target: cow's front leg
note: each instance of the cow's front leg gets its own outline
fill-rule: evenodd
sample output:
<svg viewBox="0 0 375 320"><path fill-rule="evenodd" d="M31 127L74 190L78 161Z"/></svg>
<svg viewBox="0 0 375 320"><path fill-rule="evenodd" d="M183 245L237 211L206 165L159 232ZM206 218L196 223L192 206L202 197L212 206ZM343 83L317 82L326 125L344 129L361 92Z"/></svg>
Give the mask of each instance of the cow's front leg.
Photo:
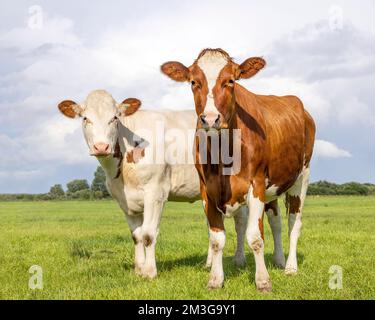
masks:
<svg viewBox="0 0 375 320"><path fill-rule="evenodd" d="M223 251L225 244L226 237L225 232L223 219L223 215L218 211L214 205L210 202L207 209L207 217L209 225L209 241L211 253L211 263L212 261L210 276L208 284L208 288L211 289L222 288L224 280L223 261L222 263L223 255Z"/></svg>
<svg viewBox="0 0 375 320"><path fill-rule="evenodd" d="M236 252L234 257L234 261L237 266L242 267L246 265L246 260L244 248L244 242L246 231L248 216L248 206L244 206L235 214L234 218L235 222L235 228L237 235L237 247Z"/></svg>
<svg viewBox="0 0 375 320"><path fill-rule="evenodd" d="M135 256L134 261L135 261L134 265L136 275L141 275L143 266L145 261L145 253L143 244L142 233L143 215L136 215L126 214L126 219L127 221L132 234L133 241L135 246Z"/></svg>
<svg viewBox="0 0 375 320"><path fill-rule="evenodd" d="M249 209L249 217L247 231L246 231L248 243L253 252L256 266L255 280L258 291L267 292L272 291L272 287L269 275L265 264L264 255L264 245L263 222L263 216L265 204L264 199L265 189L263 183L256 184L254 183L250 188L247 200Z"/></svg>
<svg viewBox="0 0 375 320"><path fill-rule="evenodd" d="M156 277L157 273L156 261L155 254L155 249L159 228L160 221L163 208L166 201L167 197L166 193L159 189L160 190L151 190L145 192L144 213L144 219L142 227L142 239L145 250L146 255L144 264L141 272L142 276L151 279Z"/></svg>

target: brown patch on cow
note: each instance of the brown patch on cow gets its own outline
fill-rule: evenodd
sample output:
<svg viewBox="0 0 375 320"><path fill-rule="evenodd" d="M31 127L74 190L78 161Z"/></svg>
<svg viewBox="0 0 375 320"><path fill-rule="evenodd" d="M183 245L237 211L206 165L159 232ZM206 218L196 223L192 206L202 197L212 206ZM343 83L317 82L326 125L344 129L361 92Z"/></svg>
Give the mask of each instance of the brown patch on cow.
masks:
<svg viewBox="0 0 375 320"><path fill-rule="evenodd" d="M115 146L115 148L113 156L114 158L118 158L119 160L117 167L117 172L115 177L113 178L115 179L119 178L119 177L121 174L121 170L123 158L123 155L121 151L120 145L118 139Z"/></svg>
<svg viewBox="0 0 375 320"><path fill-rule="evenodd" d="M304 166L309 168L309 164L311 160L313 152L315 136L316 127L313 119L309 113L305 110L305 121L306 125L305 130L305 157Z"/></svg>
<svg viewBox="0 0 375 320"><path fill-rule="evenodd" d="M122 154L120 146L119 141L117 140L114 151L113 157L116 158L122 158Z"/></svg>
<svg viewBox="0 0 375 320"><path fill-rule="evenodd" d="M143 242L144 246L148 247L149 246L152 244L153 240L153 238L149 235L147 234L143 236Z"/></svg>
<svg viewBox="0 0 375 320"><path fill-rule="evenodd" d="M287 201L288 213L291 214L295 214L299 212L300 212L301 208L301 200L299 196L295 196L287 195Z"/></svg>
<svg viewBox="0 0 375 320"><path fill-rule="evenodd" d="M258 224L262 239L264 240L264 230L263 217L258 219Z"/></svg>
<svg viewBox="0 0 375 320"><path fill-rule="evenodd" d="M137 147L132 150L127 152L126 155L126 159L128 163L133 163L135 164L139 162L145 155L145 149L143 148L139 148Z"/></svg>
<svg viewBox="0 0 375 320"><path fill-rule="evenodd" d="M217 243L213 243L212 242L211 247L214 252L218 252L219 250L219 244Z"/></svg>
<svg viewBox="0 0 375 320"><path fill-rule="evenodd" d="M210 227L210 230L214 232L220 232L224 230L225 229L214 227Z"/></svg>
<svg viewBox="0 0 375 320"><path fill-rule="evenodd" d="M259 253L263 246L263 244L261 240L259 239L257 239L253 241L250 245L251 249L257 253Z"/></svg>
<svg viewBox="0 0 375 320"><path fill-rule="evenodd" d="M135 236L133 234L132 237L134 244L137 244L139 242Z"/></svg>
<svg viewBox="0 0 375 320"><path fill-rule="evenodd" d="M268 212L269 210L273 210L272 211L275 217L276 216L278 215L278 204L277 199L269 203L265 204L265 212Z"/></svg>

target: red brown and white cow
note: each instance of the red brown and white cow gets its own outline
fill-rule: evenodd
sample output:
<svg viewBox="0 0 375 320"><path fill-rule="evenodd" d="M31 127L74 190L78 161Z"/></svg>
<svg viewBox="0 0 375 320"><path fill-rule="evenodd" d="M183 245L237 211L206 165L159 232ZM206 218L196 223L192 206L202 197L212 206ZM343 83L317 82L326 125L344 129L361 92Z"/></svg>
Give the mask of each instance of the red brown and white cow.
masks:
<svg viewBox="0 0 375 320"><path fill-rule="evenodd" d="M223 175L223 164L201 163L201 150L196 150L196 168L200 177L201 192L210 229L210 243L213 252L211 272L208 287L213 288L222 287L224 279L222 263L222 253L225 243L225 232L223 218L225 214L230 215L242 206L249 205L249 217L246 229L246 237L254 255L256 267L255 280L258 291L270 291L272 287L264 259L263 215L266 211L273 232L274 240L274 262L282 267L285 263L281 239L281 219L277 201L278 197L285 194L288 211L290 243L289 254L285 268L287 274L297 274L297 241L300 235L302 210L309 181L309 165L312 155L315 136L315 123L296 96L267 96L254 94L238 84L237 80L250 78L265 66L265 61L261 58L249 58L240 65L234 62L226 52L221 49L204 49L189 68L178 62L167 62L161 66L162 72L175 81L191 83L197 116L197 129L211 130L215 129L220 133L224 128L232 132L236 129L241 131L241 164L239 172L232 175Z"/></svg>

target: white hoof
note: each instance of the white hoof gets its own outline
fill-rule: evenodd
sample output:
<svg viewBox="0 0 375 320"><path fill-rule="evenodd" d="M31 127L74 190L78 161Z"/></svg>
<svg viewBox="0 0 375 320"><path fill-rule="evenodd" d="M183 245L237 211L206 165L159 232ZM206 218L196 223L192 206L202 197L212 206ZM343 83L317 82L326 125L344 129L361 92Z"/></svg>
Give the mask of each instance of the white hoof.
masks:
<svg viewBox="0 0 375 320"><path fill-rule="evenodd" d="M295 267L286 267L285 270L285 274L291 276L297 275L297 268Z"/></svg>
<svg viewBox="0 0 375 320"><path fill-rule="evenodd" d="M143 268L141 271L141 275L143 278L152 279L156 278L157 274L157 272L156 268L153 268L149 267L147 268Z"/></svg>
<svg viewBox="0 0 375 320"><path fill-rule="evenodd" d="M272 290L272 285L270 280L268 279L269 280L257 281L256 284L257 290L260 292L271 292Z"/></svg>
<svg viewBox="0 0 375 320"><path fill-rule="evenodd" d="M210 289L219 289L223 287L224 279L220 277L212 277L209 281L207 286L209 290Z"/></svg>
<svg viewBox="0 0 375 320"><path fill-rule="evenodd" d="M134 269L135 274L138 276L142 276L142 266L135 266Z"/></svg>

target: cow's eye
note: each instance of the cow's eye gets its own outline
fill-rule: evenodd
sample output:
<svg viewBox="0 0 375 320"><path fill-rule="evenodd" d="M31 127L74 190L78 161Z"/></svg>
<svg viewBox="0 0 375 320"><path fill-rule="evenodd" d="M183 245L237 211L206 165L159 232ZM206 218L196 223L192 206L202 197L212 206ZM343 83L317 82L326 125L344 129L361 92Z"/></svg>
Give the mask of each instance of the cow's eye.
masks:
<svg viewBox="0 0 375 320"><path fill-rule="evenodd" d="M118 119L117 116L115 116L109 121L109 125L110 124L117 120Z"/></svg>
<svg viewBox="0 0 375 320"><path fill-rule="evenodd" d="M87 117L83 117L83 121L85 125L92 123Z"/></svg>
<svg viewBox="0 0 375 320"><path fill-rule="evenodd" d="M234 81L235 80L231 79L227 82L226 86L231 87L235 86L234 85Z"/></svg>
<svg viewBox="0 0 375 320"><path fill-rule="evenodd" d="M200 83L193 80L192 82L191 80L191 87L194 88L201 88L201 87Z"/></svg>

